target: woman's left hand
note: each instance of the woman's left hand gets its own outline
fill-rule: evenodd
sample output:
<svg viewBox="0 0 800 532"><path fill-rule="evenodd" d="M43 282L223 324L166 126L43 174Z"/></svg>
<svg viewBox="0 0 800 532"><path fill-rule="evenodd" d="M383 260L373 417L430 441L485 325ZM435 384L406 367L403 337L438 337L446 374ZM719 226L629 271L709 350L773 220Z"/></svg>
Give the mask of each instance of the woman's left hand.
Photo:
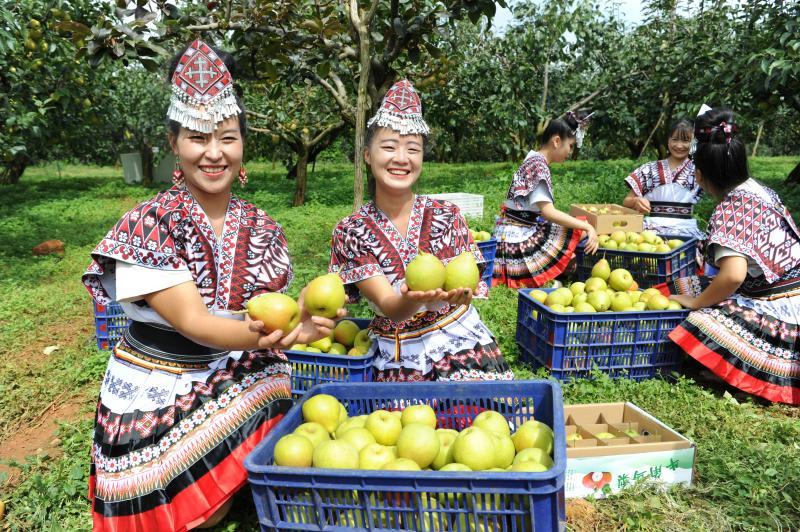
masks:
<svg viewBox="0 0 800 532"><path fill-rule="evenodd" d="M457 288L444 292L442 300L451 305L457 306L462 305L469 305L473 297L473 291L469 288Z"/></svg>
<svg viewBox="0 0 800 532"><path fill-rule="evenodd" d="M683 307L687 309L694 310L698 309L697 302L697 298L689 295L683 294L678 295L670 295L668 299L676 301Z"/></svg>

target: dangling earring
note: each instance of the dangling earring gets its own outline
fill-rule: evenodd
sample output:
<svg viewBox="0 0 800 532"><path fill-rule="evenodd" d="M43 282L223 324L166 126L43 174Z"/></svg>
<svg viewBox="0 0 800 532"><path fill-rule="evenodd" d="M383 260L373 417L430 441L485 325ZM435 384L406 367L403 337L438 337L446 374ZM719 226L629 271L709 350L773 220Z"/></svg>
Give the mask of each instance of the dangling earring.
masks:
<svg viewBox="0 0 800 532"><path fill-rule="evenodd" d="M241 166L239 171L238 178L241 187L244 188L248 181L248 177L244 166Z"/></svg>
<svg viewBox="0 0 800 532"><path fill-rule="evenodd" d="M175 168L172 174L172 179L173 183L177 186L181 186L184 182L184 173L180 165L180 161L176 159Z"/></svg>

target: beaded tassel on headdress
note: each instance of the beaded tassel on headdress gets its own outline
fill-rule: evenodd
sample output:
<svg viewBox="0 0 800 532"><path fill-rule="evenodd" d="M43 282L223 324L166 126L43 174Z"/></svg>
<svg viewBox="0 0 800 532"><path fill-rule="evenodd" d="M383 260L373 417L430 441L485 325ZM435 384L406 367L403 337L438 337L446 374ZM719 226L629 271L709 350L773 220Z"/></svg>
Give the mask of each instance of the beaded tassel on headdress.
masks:
<svg viewBox="0 0 800 532"><path fill-rule="evenodd" d="M181 57L171 80L172 94L167 115L170 120L174 120L188 129L204 133L212 133L220 122L231 116L238 115L241 111L236 102L232 76L221 58L206 44L196 39L186 50Z"/></svg>
<svg viewBox="0 0 800 532"><path fill-rule="evenodd" d="M428 136L430 131L428 126L422 117L422 108L419 96L410 82L404 79L397 82L389 89L384 97L380 107L376 113L367 123L368 128L374 124L391 129L398 132L402 135L417 134Z"/></svg>

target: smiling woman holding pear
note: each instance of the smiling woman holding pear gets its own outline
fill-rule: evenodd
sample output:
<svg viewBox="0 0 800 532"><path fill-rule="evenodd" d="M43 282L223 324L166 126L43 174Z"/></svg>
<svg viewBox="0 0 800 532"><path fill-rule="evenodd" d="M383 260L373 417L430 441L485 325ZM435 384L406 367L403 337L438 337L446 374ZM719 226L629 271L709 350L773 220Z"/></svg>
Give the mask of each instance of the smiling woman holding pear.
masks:
<svg viewBox="0 0 800 532"><path fill-rule="evenodd" d="M282 228L263 211L230 193L234 180L244 187L248 178L242 163L246 127L244 109L231 77L236 68L231 57L198 40L173 59L169 73L172 96L167 114L170 144L180 163L173 176L174 186L127 212L92 252L92 261L82 279L94 300L103 305L117 300L132 322L110 358L101 389L91 456L90 494L95 530L183 530L214 525L228 511L232 495L247 482L243 460L292 405L289 377L292 368L279 348L329 335L334 323L331 319L309 315L292 300L286 313L288 321L281 329L245 319L240 313L248 300L262 294L285 292L292 278L292 268Z"/></svg>
<svg viewBox="0 0 800 532"><path fill-rule="evenodd" d="M369 120L363 156L370 168L369 188L372 200L337 225L333 232L330 271L337 272L344 282L351 303L364 295L377 315L369 327L376 338L375 381L392 381L512 379L513 375L488 328L483 324L471 302L473 295L485 295L489 289L480 280L478 265L484 259L471 237L465 219L453 203L414 194L413 187L420 176L429 129L423 118L420 99L411 83L403 79L390 87L375 116Z"/></svg>

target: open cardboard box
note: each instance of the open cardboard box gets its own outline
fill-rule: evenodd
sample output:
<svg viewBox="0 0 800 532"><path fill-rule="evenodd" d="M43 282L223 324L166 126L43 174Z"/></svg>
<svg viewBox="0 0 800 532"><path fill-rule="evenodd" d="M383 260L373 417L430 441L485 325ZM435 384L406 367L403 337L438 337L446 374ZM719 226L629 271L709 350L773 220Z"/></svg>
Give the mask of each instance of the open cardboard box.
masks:
<svg viewBox="0 0 800 532"><path fill-rule="evenodd" d="M619 403L568 405L563 408L566 422L567 452L567 464L565 486L566 497L573 498L592 496L599 498L617 492L641 479L666 484L691 484L697 450L693 443L632 403Z"/></svg>
<svg viewBox="0 0 800 532"><path fill-rule="evenodd" d="M571 204L569 215L576 217L579 216L585 217L590 224L595 228L598 234L609 234L615 231L620 231L641 232L643 229L643 215L637 211L615 204Z"/></svg>

